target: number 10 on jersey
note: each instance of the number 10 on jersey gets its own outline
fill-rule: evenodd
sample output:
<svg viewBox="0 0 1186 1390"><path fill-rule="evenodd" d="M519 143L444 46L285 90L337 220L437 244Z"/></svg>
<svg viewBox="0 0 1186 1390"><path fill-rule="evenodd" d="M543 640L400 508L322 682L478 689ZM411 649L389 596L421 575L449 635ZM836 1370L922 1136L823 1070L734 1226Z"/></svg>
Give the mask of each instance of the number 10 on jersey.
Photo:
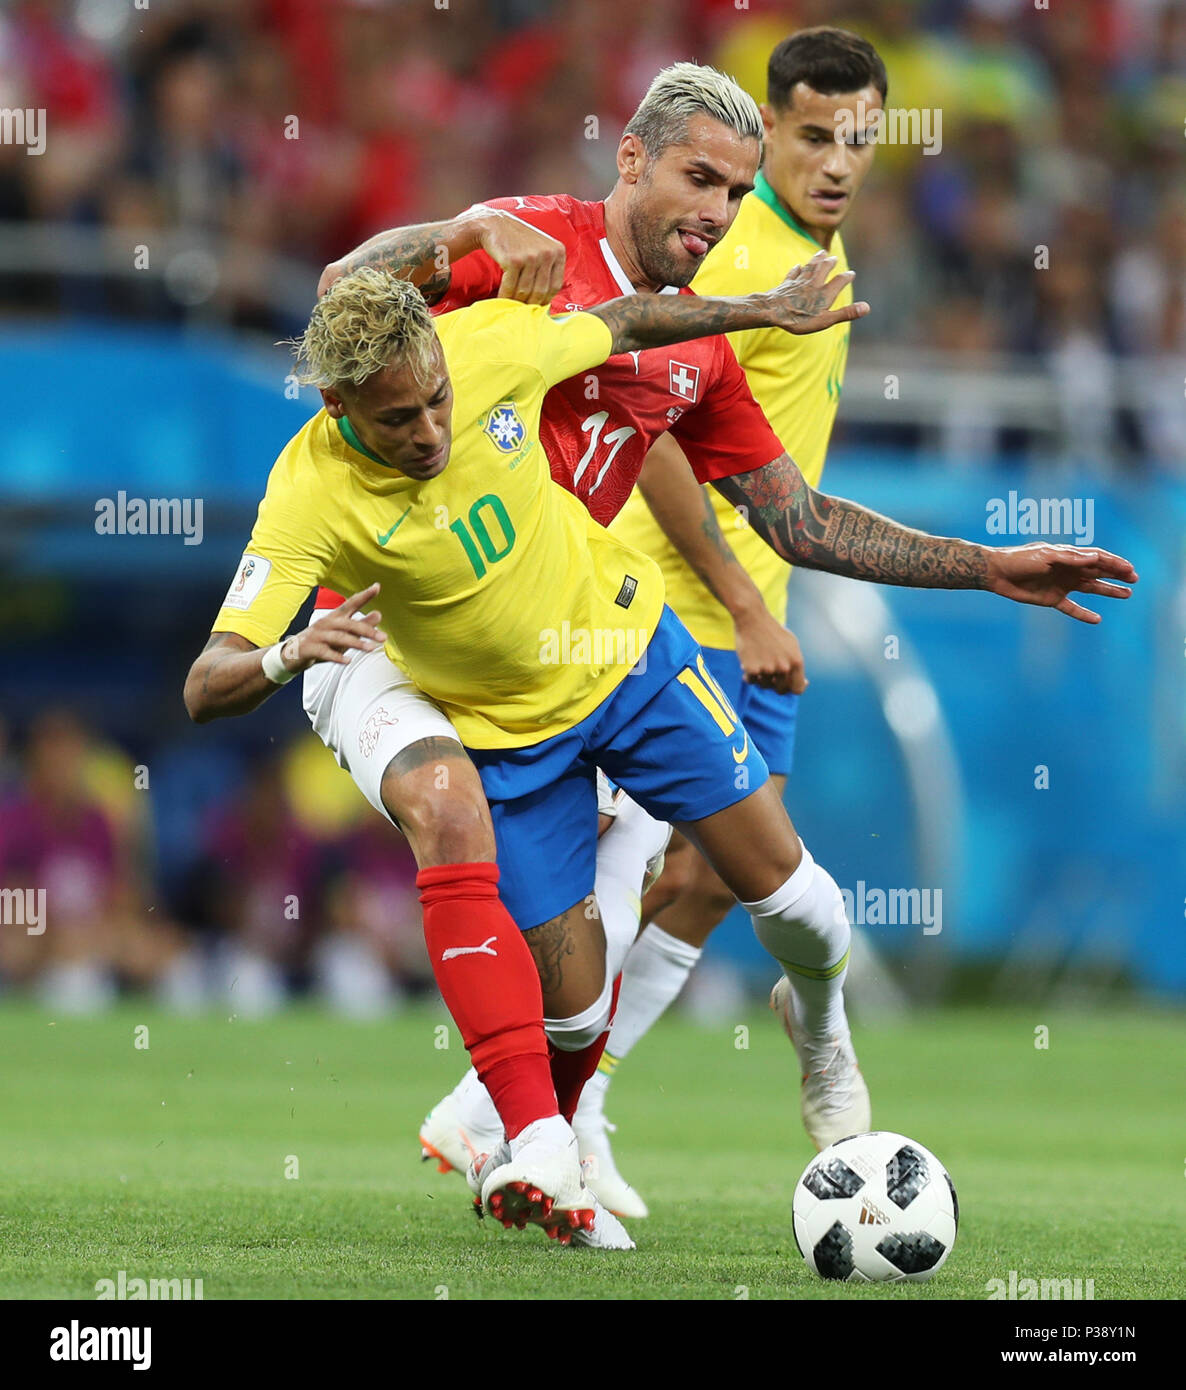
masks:
<svg viewBox="0 0 1186 1390"><path fill-rule="evenodd" d="M468 525L460 519L453 521L449 528L458 538L477 578L481 578L486 574L488 564L496 563L506 557L514 546L516 535L512 522L501 499L493 494L486 494L473 503L468 512ZM490 528L495 522L501 534L501 544L496 545L490 533Z"/></svg>

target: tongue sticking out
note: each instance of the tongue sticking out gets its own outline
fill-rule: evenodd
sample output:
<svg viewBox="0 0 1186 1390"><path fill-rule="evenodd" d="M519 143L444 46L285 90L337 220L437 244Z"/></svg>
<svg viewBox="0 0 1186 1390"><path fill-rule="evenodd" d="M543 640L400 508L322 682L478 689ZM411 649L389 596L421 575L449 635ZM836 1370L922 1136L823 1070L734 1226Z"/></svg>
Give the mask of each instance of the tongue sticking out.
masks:
<svg viewBox="0 0 1186 1390"><path fill-rule="evenodd" d="M709 248L709 242L693 233L681 230L679 234L682 244L689 253L697 257L705 255Z"/></svg>

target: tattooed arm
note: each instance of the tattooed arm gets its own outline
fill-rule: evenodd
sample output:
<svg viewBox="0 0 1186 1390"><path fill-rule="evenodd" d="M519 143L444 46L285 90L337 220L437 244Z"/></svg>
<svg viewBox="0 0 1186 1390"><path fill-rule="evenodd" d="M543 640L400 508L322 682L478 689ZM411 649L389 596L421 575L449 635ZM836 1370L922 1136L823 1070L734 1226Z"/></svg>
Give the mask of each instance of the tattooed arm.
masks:
<svg viewBox="0 0 1186 1390"><path fill-rule="evenodd" d="M837 261L820 251L804 266L795 266L783 282L772 290L741 297L724 297L633 294L586 310L605 321L614 335L611 355L740 330L774 326L797 335L819 332L838 323L862 318L870 307L862 301L836 310L829 307L854 277L851 271L828 278Z"/></svg>
<svg viewBox="0 0 1186 1390"><path fill-rule="evenodd" d="M1103 550L1044 544L996 548L956 539L936 537L908 527L848 501L812 489L786 453L762 468L716 481L713 486L743 511L750 525L783 557L794 564L885 584L925 588L984 589L1015 601L1050 607L1086 623L1099 623L1099 615L1068 598L1073 591L1126 599L1132 592L1115 581L1136 582L1137 576L1130 563Z"/></svg>
<svg viewBox="0 0 1186 1390"><path fill-rule="evenodd" d="M319 297L340 277L366 265L388 270L416 284L429 304L437 302L450 288L452 263L473 251L482 249L503 269L499 298L512 298L527 303L549 304L562 287L565 262L564 244L509 213L479 206L447 221L390 230L376 235L340 260L325 267L318 285Z"/></svg>
<svg viewBox="0 0 1186 1390"><path fill-rule="evenodd" d="M738 658L747 681L768 688L799 693L806 687L802 655L797 639L770 614L760 591L739 561L719 525L708 491L697 482L681 449L668 433L656 440L647 455L637 485L659 527L714 598L727 610L733 623Z"/></svg>

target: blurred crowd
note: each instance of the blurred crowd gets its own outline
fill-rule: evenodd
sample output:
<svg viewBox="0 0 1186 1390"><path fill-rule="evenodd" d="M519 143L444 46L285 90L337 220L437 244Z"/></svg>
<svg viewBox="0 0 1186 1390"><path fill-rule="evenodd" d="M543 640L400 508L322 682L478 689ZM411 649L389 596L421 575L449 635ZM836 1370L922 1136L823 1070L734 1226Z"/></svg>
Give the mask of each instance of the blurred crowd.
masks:
<svg viewBox="0 0 1186 1390"><path fill-rule="evenodd" d="M27 994L64 1013L91 1013L106 1007L123 990L152 991L170 1008L191 1012L217 1005L243 1017L266 1015L294 995L313 995L350 1017L376 1017L433 986L421 930L413 860L402 837L367 805L321 743L306 733L268 757L239 760L224 747L165 746L151 765L134 765L124 750L90 730L74 711L61 707L39 715L16 750L0 725L0 995Z"/></svg>
<svg viewBox="0 0 1186 1390"><path fill-rule="evenodd" d="M1082 456L1148 458L1180 474L1186 459L1186 182L1183 177L1183 114L1186 110L1186 2L1177 0L862 0L265 0L0 0L0 110L45 109L49 126L43 155L0 140L0 314L80 313L151 321L178 319L209 303L223 322L276 335L301 326L321 265L382 227L441 217L494 194L566 191L595 199L611 187L618 134L657 69L682 58L715 63L762 101L768 52L795 27L839 23L870 37L887 63L890 107L942 111L942 157L927 157L920 146L884 146L844 234L861 293L876 310L860 327L861 353L908 346L957 362L1008 352L1056 379L1068 436L1083 442ZM142 769L69 709L42 712L11 747L0 720L0 893L0 991L37 993L58 1009L97 1010L127 987L154 989L173 1006L265 1014L292 991L317 993L347 1014L370 1017L433 985L421 938L414 865L400 836L374 814L309 733L263 758L214 739L178 740ZM116 275L30 257L29 247L51 248L55 227L111 246ZM12 921L18 890L45 890L45 932ZM1110 397L1127 373L1141 409L1113 409ZM974 430L984 399L953 402L960 427ZM135 246L153 255L153 276L129 274Z"/></svg>
<svg viewBox="0 0 1186 1390"><path fill-rule="evenodd" d="M176 232L192 252L161 291L123 282L101 305L105 312L163 314L176 302L217 296L233 323L285 328L262 290L272 260L315 268L382 227L448 215L484 195L561 191L597 198L611 186L618 133L656 70L683 57L719 64L761 100L771 47L795 27L822 22L851 26L877 43L890 73L889 106L942 110L942 158L926 158L918 146L885 146L847 234L863 292L878 308L862 339L931 346L947 353L1052 352L1070 382L1072 414L1100 400L1103 353L1175 358L1186 352L1186 221L1182 112L1186 107L1186 7L1177 0L1083 0L1041 8L1028 0L647 0L228 0L13 0L0 15L0 107L46 108L50 135L41 158L0 145L0 219L97 226L146 237ZM59 282L24 287L36 299L62 292ZM1051 247L1048 266L1036 271L1039 246ZM218 271L203 276L204 252Z"/></svg>

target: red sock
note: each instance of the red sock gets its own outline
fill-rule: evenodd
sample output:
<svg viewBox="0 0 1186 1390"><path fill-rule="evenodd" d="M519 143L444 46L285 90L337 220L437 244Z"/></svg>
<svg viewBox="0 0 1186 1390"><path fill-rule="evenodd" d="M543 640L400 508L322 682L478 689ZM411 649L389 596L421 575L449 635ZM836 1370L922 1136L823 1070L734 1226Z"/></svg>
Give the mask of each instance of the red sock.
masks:
<svg viewBox="0 0 1186 1390"><path fill-rule="evenodd" d="M495 864L482 862L421 868L416 878L423 912L425 939L437 984L480 1078L486 1084L510 1139L534 1120L558 1114L548 1061L539 978L531 953L497 893L499 870Z"/></svg>
<svg viewBox="0 0 1186 1390"><path fill-rule="evenodd" d="M550 1050L551 1075L561 1115L571 1124L584 1085L596 1069L606 1046L617 1005L621 979L620 974L614 982L609 1022L605 1031L589 1045L578 1051L563 1051L552 1046Z"/></svg>

